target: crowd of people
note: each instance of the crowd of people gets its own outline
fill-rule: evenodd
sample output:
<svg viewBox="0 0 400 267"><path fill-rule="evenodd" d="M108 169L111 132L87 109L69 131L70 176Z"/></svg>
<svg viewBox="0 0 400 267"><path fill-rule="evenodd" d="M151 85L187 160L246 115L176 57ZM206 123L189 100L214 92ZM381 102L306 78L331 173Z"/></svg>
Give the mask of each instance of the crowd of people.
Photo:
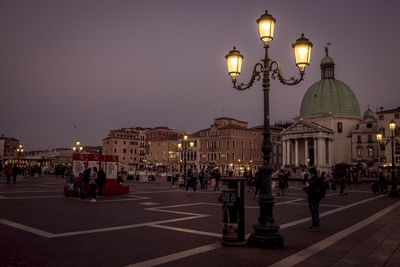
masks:
<svg viewBox="0 0 400 267"><path fill-rule="evenodd" d="M171 180L172 182L172 187L175 188L175 183L179 182L179 187L184 188L187 192L191 188L193 188L193 191L196 192L199 185L201 189L207 190L209 185L213 186L215 191L220 191L219 186L221 178L221 174L218 168L212 169L206 169L202 168L199 172L196 167L192 167L187 170L186 177L184 171L179 171L175 169L172 170Z"/></svg>
<svg viewBox="0 0 400 267"><path fill-rule="evenodd" d="M93 202L97 201L98 197L103 195L103 186L107 183L106 174L101 167L98 171L97 167L90 168L86 162L84 166L84 171L77 176L72 175L72 174L67 177L67 181L66 190L67 188L66 196L72 194L72 196L78 197L81 199L85 199L87 194L91 197L91 201Z"/></svg>

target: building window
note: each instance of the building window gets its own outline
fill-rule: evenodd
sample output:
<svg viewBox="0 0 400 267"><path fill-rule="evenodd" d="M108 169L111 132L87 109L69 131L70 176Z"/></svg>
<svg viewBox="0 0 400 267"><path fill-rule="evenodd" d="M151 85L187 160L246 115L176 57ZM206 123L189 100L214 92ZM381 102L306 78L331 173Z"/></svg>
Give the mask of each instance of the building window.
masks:
<svg viewBox="0 0 400 267"><path fill-rule="evenodd" d="M114 152L115 153L117 153L117 149L115 147Z"/></svg>
<svg viewBox="0 0 400 267"><path fill-rule="evenodd" d="M126 141L124 141L123 143L125 146L126 142Z"/></svg>
<svg viewBox="0 0 400 267"><path fill-rule="evenodd" d="M380 157L380 162L382 163L386 163L386 157Z"/></svg>
<svg viewBox="0 0 400 267"><path fill-rule="evenodd" d="M358 147L357 150L357 156L360 157L362 156L362 148Z"/></svg>
<svg viewBox="0 0 400 267"><path fill-rule="evenodd" d="M123 149L123 153L126 153L126 149Z"/></svg>
<svg viewBox="0 0 400 267"><path fill-rule="evenodd" d="M368 141L369 143L373 142L372 139L372 135L368 135Z"/></svg>
<svg viewBox="0 0 400 267"><path fill-rule="evenodd" d="M374 156L374 148L373 147L369 147L368 150L368 157L373 158Z"/></svg>
<svg viewBox="0 0 400 267"><path fill-rule="evenodd" d="M372 128L372 123L367 123L367 128Z"/></svg>
<svg viewBox="0 0 400 267"><path fill-rule="evenodd" d="M117 141L115 141L115 144L117 144Z"/></svg>
<svg viewBox="0 0 400 267"><path fill-rule="evenodd" d="M359 134L357 137L357 143L361 143L361 136Z"/></svg>
<svg viewBox="0 0 400 267"><path fill-rule="evenodd" d="M379 120L384 120L384 115L379 115Z"/></svg>
<svg viewBox="0 0 400 267"><path fill-rule="evenodd" d="M399 119L399 115L400 116L398 113L394 115L395 120L396 119Z"/></svg>
<svg viewBox="0 0 400 267"><path fill-rule="evenodd" d="M342 131L343 123L341 122L337 122L337 131L338 133L342 133Z"/></svg>
<svg viewBox="0 0 400 267"><path fill-rule="evenodd" d="M386 148L385 144L378 144L380 145L380 149L381 151L385 151L385 146Z"/></svg>
<svg viewBox="0 0 400 267"><path fill-rule="evenodd" d="M396 163L400 163L400 157L396 157Z"/></svg>

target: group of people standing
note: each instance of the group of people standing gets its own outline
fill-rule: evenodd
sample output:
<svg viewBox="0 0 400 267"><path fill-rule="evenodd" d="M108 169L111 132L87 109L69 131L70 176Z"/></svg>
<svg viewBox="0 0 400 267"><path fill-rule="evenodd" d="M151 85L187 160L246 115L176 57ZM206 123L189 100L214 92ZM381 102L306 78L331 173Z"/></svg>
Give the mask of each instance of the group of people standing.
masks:
<svg viewBox="0 0 400 267"><path fill-rule="evenodd" d="M20 173L20 169L17 165L13 164L15 165L8 164L4 169L4 171L6 178L7 185L11 183L11 177L13 177L13 183L15 184L16 182L16 178L19 173Z"/></svg>
<svg viewBox="0 0 400 267"><path fill-rule="evenodd" d="M185 187L187 192L191 186L196 193L198 184L199 184L201 189L207 190L209 183L215 179L214 191L219 191L219 184L221 177L219 169L210 170L202 168L199 173L196 168L191 168L187 170L186 176L181 172L179 173L175 168L172 172L172 176L171 179L173 188L175 188L175 183L179 180L179 187ZM214 182L210 183L213 184Z"/></svg>
<svg viewBox="0 0 400 267"><path fill-rule="evenodd" d="M70 189L73 190L75 196L85 200L87 192L91 197L91 201L93 202L97 201L98 196L103 196L103 186L107 183L106 176L105 172L101 168L97 171L97 167L89 168L87 164L85 164L85 169L82 174L81 172L78 177L75 177L75 180L67 182L70 184Z"/></svg>

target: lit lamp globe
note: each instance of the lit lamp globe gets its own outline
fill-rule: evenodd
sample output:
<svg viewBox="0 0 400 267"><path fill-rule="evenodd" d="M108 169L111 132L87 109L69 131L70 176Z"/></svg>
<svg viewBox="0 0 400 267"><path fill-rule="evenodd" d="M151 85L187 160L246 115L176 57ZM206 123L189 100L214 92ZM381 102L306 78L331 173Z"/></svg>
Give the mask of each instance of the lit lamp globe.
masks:
<svg viewBox="0 0 400 267"><path fill-rule="evenodd" d="M76 141L76 146L79 147L80 145L80 141Z"/></svg>
<svg viewBox="0 0 400 267"><path fill-rule="evenodd" d="M187 141L188 137L187 135L184 135L183 139L185 140L183 141Z"/></svg>
<svg viewBox="0 0 400 267"><path fill-rule="evenodd" d="M394 131L396 128L396 124L393 119L392 119L390 123L389 122L389 126L390 130Z"/></svg>
<svg viewBox="0 0 400 267"><path fill-rule="evenodd" d="M81 151L83 151L83 147L82 146L78 149Z"/></svg>
<svg viewBox="0 0 400 267"><path fill-rule="evenodd" d="M232 77L230 78L235 79L240 75L242 66L243 58L243 57L238 50L237 51L235 45L232 50L225 56L227 62L228 74Z"/></svg>
<svg viewBox="0 0 400 267"><path fill-rule="evenodd" d="M194 146L194 142L190 142L189 145L192 149Z"/></svg>
<svg viewBox="0 0 400 267"><path fill-rule="evenodd" d="M180 149L182 148L182 144L180 143L177 144L179 150Z"/></svg>
<svg viewBox="0 0 400 267"><path fill-rule="evenodd" d="M71 149L75 152L76 152L77 148L75 146Z"/></svg>
<svg viewBox="0 0 400 267"><path fill-rule="evenodd" d="M301 73L304 73L305 67L309 66L311 53L311 48L312 50L313 44L308 40L310 39L305 38L303 33L302 33L300 38L298 38L294 44L292 46L294 49L296 66L298 67Z"/></svg>
<svg viewBox="0 0 400 267"><path fill-rule="evenodd" d="M260 38L264 43L266 45L273 39L274 29L275 24L276 20L272 15L268 14L268 13L267 9L264 14L257 20L257 23L259 27L259 32Z"/></svg>
<svg viewBox="0 0 400 267"><path fill-rule="evenodd" d="M381 142L383 138L383 137L382 133L377 133L376 135L377 141Z"/></svg>

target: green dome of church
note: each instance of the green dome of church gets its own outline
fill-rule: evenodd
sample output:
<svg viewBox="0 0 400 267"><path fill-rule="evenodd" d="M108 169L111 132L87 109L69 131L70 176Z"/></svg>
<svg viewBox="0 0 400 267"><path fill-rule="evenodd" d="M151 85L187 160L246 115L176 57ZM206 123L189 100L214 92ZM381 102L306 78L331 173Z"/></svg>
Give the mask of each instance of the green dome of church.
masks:
<svg viewBox="0 0 400 267"><path fill-rule="evenodd" d="M334 62L331 57L328 56L328 49L325 47L326 55L321 62L321 80L316 82L308 88L303 98L300 110L300 117L305 118L323 116L329 114L337 116L344 116L348 117L361 118L359 103L351 88L343 82L335 79L334 72Z"/></svg>

